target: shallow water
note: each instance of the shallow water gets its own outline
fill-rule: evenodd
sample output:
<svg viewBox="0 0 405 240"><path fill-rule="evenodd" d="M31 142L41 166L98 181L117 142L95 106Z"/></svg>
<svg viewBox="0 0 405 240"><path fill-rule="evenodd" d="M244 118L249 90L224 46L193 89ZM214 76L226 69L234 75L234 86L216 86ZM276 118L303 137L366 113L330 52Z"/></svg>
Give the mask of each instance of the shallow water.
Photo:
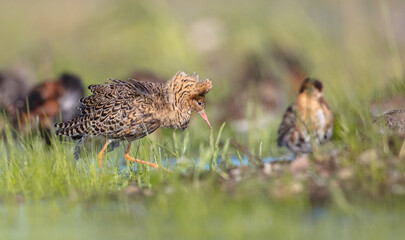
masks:
<svg viewBox="0 0 405 240"><path fill-rule="evenodd" d="M229 157L230 164L228 161L225 161L225 166L228 168L231 167L245 166L249 166L250 163L248 157L244 155L240 158L236 156L233 156ZM282 158L277 158L269 157L263 158L263 162L264 164L269 163L276 161L280 161L284 160L287 161L291 161L295 158L294 157L293 155L289 155ZM168 160L166 159L162 159L162 163L165 168L169 168L169 169L177 164L177 159L173 158ZM120 166L120 170L123 170L127 168L126 164L127 164L126 160L122 157L119 158L120 163L119 168ZM224 161L222 158L218 158L217 161L217 166L220 166L223 161ZM209 170L210 168L209 164L208 163L204 165L204 170ZM193 161L197 166L199 162L199 159L194 159ZM137 170L137 165L135 164L133 168L133 170Z"/></svg>

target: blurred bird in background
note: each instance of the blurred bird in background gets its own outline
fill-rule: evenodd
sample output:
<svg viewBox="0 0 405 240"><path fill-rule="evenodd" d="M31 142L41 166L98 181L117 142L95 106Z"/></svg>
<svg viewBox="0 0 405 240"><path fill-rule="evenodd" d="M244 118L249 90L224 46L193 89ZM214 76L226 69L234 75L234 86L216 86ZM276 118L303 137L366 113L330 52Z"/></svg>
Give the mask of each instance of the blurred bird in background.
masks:
<svg viewBox="0 0 405 240"><path fill-rule="evenodd" d="M308 78L303 82L296 102L290 105L287 109L279 126L277 142L279 146L285 146L296 154L303 153L308 153L313 151L312 143L319 144L327 141L332 137L333 131L333 116L332 112L323 96L323 86L320 80Z"/></svg>
<svg viewBox="0 0 405 240"><path fill-rule="evenodd" d="M20 98L24 99L23 104L8 111L9 116L13 125L19 132L26 133L32 130L37 126L48 144L50 144L50 130L53 124L61 117L62 120L70 119L80 114L79 105L79 99L84 96L84 88L80 77L69 73L63 73L58 79L45 81L31 88L25 96Z"/></svg>

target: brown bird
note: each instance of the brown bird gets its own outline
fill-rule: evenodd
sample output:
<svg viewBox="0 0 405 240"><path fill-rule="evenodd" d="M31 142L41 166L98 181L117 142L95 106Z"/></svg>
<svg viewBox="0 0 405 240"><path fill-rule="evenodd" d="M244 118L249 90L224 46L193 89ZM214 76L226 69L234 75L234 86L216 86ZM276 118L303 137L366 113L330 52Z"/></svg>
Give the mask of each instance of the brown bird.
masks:
<svg viewBox="0 0 405 240"><path fill-rule="evenodd" d="M158 129L160 127L170 127L183 130L187 128L189 124L192 111L198 112L210 127L211 126L205 113L205 95L209 92L212 87L212 82L208 79L201 81L197 75L188 75L183 72L178 72L172 79L165 83L161 83L143 82L132 79L125 81L114 79L104 85L90 85L89 88L93 95L81 99L80 102L84 105L81 109L81 116L64 123L54 124L58 129L55 134L83 140L87 137L92 136L101 136L105 138L106 142L98 155L98 162L101 170L102 164L102 156L107 147L110 143L122 140L127 140L128 144L125 155L127 160L149 165L154 168L158 168L157 164L148 162L133 158L129 154L131 144L134 140L142 138Z"/></svg>
<svg viewBox="0 0 405 240"><path fill-rule="evenodd" d="M333 115L327 103L323 97L322 91L323 87L322 83L318 80L309 78L306 78L300 88L298 97L296 102L290 105L287 109L284 115L278 130L278 137L277 141L279 146L285 146L295 153L307 153L312 152L312 142L319 144L331 139L333 128Z"/></svg>
<svg viewBox="0 0 405 240"><path fill-rule="evenodd" d="M78 76L72 74L64 73L56 80L48 80L33 87L23 99L24 104L13 112L9 112L12 117L12 123L20 132L24 132L37 124L47 143L50 144L50 128L56 121L58 117L62 115L62 120L67 120L79 115L80 115L80 111L78 109L78 100L84 96L84 89L82 85L81 80Z"/></svg>
<svg viewBox="0 0 405 240"><path fill-rule="evenodd" d="M399 151L399 157L401 158L405 157L405 141L403 140L405 136L405 110L403 109L397 109L399 110L394 110L387 112L381 116L377 117L374 121L374 123L378 128L379 132L382 134L386 134L392 137L392 136L396 136L400 137L401 140L402 138L402 143L401 147ZM389 138L389 141L392 141L392 138Z"/></svg>
<svg viewBox="0 0 405 240"><path fill-rule="evenodd" d="M380 132L383 133L385 128L386 129L397 135L401 136L405 136L405 111L404 109L400 109L398 110L394 110L387 112L383 115L375 119L375 124L376 123L378 127Z"/></svg>

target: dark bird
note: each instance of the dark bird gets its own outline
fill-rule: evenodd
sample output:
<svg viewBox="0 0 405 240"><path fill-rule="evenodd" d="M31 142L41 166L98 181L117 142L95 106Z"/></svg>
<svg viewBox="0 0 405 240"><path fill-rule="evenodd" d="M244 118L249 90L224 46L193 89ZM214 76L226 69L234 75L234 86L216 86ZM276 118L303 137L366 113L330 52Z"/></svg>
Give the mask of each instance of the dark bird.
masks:
<svg viewBox="0 0 405 240"><path fill-rule="evenodd" d="M327 141L331 138L333 131L333 114L327 103L323 97L323 85L319 80L308 78L306 78L300 88L298 97L296 102L290 105L287 109L284 115L278 130L278 137L277 141L279 146L285 146L295 153L307 153L312 152L312 144L313 142L317 144Z"/></svg>
<svg viewBox="0 0 405 240"><path fill-rule="evenodd" d="M172 79L165 83L142 82L132 79L125 81L114 79L103 85L90 85L89 88L92 94L79 100L83 105L81 109L81 115L67 122L55 124L57 135L65 136L69 136L75 139L80 139L79 143L90 136L101 136L105 138L106 142L98 155L98 161L100 169L102 168L102 156L108 145L113 142L124 140L128 141L125 157L128 161L133 161L151 166L157 168L157 164L148 162L133 158L129 154L131 144L134 140L142 138L158 129L160 127L170 127L183 130L187 128L189 124L192 111L198 112L205 121L211 127L205 112L205 95L209 92L212 87L212 82L208 79L200 81L198 75L188 75L183 72L178 72ZM77 147L74 152L78 151Z"/></svg>
<svg viewBox="0 0 405 240"><path fill-rule="evenodd" d="M60 116L62 116L62 120L67 120L79 115L80 113L78 100L84 96L84 88L80 78L74 75L65 73L60 76L59 79L55 80L46 81L35 86L28 92L23 105L19 107L13 118L13 123L16 128L23 132L32 127L38 125L48 144L50 143L49 135L51 126L55 123Z"/></svg>
<svg viewBox="0 0 405 240"><path fill-rule="evenodd" d="M63 90L63 94L58 99L58 103L60 107L61 116L63 121L67 121L71 119L80 115L80 110L78 109L81 105L79 101L83 96L84 98L85 89L82 82L81 78L72 74L66 73L61 75L59 79L59 83Z"/></svg>

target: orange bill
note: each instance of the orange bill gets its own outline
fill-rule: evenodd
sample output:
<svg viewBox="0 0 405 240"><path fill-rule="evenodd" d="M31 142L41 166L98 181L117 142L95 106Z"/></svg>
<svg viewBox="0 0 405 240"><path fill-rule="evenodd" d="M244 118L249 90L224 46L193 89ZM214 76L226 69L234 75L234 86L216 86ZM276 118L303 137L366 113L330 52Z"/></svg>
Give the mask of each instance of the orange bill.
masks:
<svg viewBox="0 0 405 240"><path fill-rule="evenodd" d="M203 110L199 112L198 112L202 118L203 118L210 128L212 128L210 123L206 115L204 110Z"/></svg>

